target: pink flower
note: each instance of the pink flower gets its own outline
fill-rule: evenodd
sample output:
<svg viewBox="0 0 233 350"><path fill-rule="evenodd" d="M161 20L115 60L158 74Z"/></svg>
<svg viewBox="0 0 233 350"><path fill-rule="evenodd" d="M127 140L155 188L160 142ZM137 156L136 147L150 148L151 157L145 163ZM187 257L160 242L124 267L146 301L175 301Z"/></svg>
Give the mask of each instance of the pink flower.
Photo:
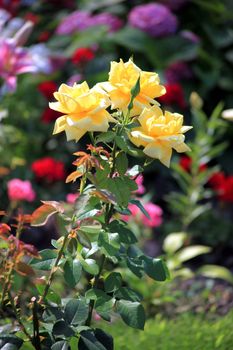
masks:
<svg viewBox="0 0 233 350"><path fill-rule="evenodd" d="M141 195L145 193L145 186L144 188L143 183L144 179L142 174L140 174L136 179L135 181L138 187L138 189L134 192Z"/></svg>
<svg viewBox="0 0 233 350"><path fill-rule="evenodd" d="M70 193L68 194L67 194L66 198L66 202L70 204L73 204L78 197L80 195L77 193Z"/></svg>
<svg viewBox="0 0 233 350"><path fill-rule="evenodd" d="M16 178L11 180L7 183L8 195L9 199L12 201L20 201L24 200L30 202L31 202L35 199L36 195L33 189L30 181L26 180L25 181Z"/></svg>
<svg viewBox="0 0 233 350"><path fill-rule="evenodd" d="M150 217L150 219L148 219L143 213L142 218L143 224L148 227L157 227L161 225L162 223L162 216L163 212L161 208L159 206L154 204L150 202L149 202L144 205L144 206Z"/></svg>
<svg viewBox="0 0 233 350"><path fill-rule="evenodd" d="M129 222L127 221L133 220L137 222L138 223L151 228L160 226L162 223L162 216L163 212L161 208L151 202L149 202L144 204L144 205L145 210L149 213L150 219L145 216L136 205L132 204L129 204L128 208L131 212L130 216L125 215L121 217L123 220Z"/></svg>

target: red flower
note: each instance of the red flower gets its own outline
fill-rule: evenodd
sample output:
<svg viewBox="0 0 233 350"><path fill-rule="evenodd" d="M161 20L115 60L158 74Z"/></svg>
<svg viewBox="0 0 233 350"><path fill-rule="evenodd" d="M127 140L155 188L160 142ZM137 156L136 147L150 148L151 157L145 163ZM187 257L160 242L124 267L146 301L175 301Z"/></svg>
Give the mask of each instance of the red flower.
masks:
<svg viewBox="0 0 233 350"><path fill-rule="evenodd" d="M43 96L49 100L53 98L53 93L57 90L57 86L55 82L51 81L45 81L41 83L38 86L39 91L43 94Z"/></svg>
<svg viewBox="0 0 233 350"><path fill-rule="evenodd" d="M44 42L48 41L49 37L50 39L51 33L48 31L44 31L41 33L40 34L38 38L39 43L40 42Z"/></svg>
<svg viewBox="0 0 233 350"><path fill-rule="evenodd" d="M29 13L25 14L25 17L24 15L25 20L31 21L32 23L36 24L40 21L40 17L37 15L31 12L27 12Z"/></svg>
<svg viewBox="0 0 233 350"><path fill-rule="evenodd" d="M216 172L218 173L214 173L209 180L209 185L215 189L217 189L222 186L222 185L225 181L225 176L223 172Z"/></svg>
<svg viewBox="0 0 233 350"><path fill-rule="evenodd" d="M71 59L73 63L78 65L85 64L94 59L94 53L91 49L87 48L78 48L74 53Z"/></svg>
<svg viewBox="0 0 233 350"><path fill-rule="evenodd" d="M218 172L214 174L213 174L209 181L209 185L216 191L220 200L226 202L233 202L233 176L224 176L226 175L222 172Z"/></svg>
<svg viewBox="0 0 233 350"><path fill-rule="evenodd" d="M0 8L4 9L11 13L13 16L17 14L18 9L20 5L20 0L0 0Z"/></svg>
<svg viewBox="0 0 233 350"><path fill-rule="evenodd" d="M192 159L190 157L186 156L182 156L180 159L179 164L186 172L190 172L192 163ZM199 171L203 171L207 169L207 165L205 164L201 164L199 167Z"/></svg>
<svg viewBox="0 0 233 350"><path fill-rule="evenodd" d="M183 109L186 107L186 103L184 97L184 92L182 86L178 83L171 83L165 85L166 89L166 94L158 98L159 102L163 103L167 105L176 105L182 109Z"/></svg>
<svg viewBox="0 0 233 350"><path fill-rule="evenodd" d="M41 121L46 124L54 121L59 117L61 116L61 113L58 112L53 110L48 107L44 110L44 111L41 117Z"/></svg>
<svg viewBox="0 0 233 350"><path fill-rule="evenodd" d="M50 182L64 180L66 176L64 167L64 163L56 160L51 157L44 157L33 162L31 168L35 175L38 180L45 180L48 182Z"/></svg>

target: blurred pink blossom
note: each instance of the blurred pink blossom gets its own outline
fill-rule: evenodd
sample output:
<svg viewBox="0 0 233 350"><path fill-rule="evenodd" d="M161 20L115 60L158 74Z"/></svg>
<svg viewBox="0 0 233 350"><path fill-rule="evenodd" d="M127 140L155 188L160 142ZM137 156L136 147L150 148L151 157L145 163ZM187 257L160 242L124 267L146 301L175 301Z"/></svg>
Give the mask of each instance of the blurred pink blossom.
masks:
<svg viewBox="0 0 233 350"><path fill-rule="evenodd" d="M73 204L78 197L79 196L78 193L70 193L68 194L67 194L66 198L66 202L70 204Z"/></svg>
<svg viewBox="0 0 233 350"><path fill-rule="evenodd" d="M27 50L21 47L17 47L14 41L8 39L0 40L0 77L4 79L6 86L7 91L13 92L16 89L17 75L30 72L36 72L38 67L35 67Z"/></svg>
<svg viewBox="0 0 233 350"><path fill-rule="evenodd" d="M24 181L16 178L11 180L7 183L8 195L9 199L12 201L20 201L24 200L26 201L31 202L35 199L36 195L34 190L33 189L30 181L26 180Z"/></svg>
<svg viewBox="0 0 233 350"><path fill-rule="evenodd" d="M150 202L143 204L145 209L148 213L150 217L150 219L145 216L136 205L132 204L129 204L128 208L131 212L131 216L125 215L122 218L123 220L129 222L127 221L133 220L147 227L151 228L160 226L162 223L162 216L163 212L161 208L157 205L151 202Z"/></svg>
<svg viewBox="0 0 233 350"><path fill-rule="evenodd" d="M141 195L145 193L145 186L144 188L143 183L144 179L142 174L141 174L138 176L137 177L135 181L138 187L138 189L134 192Z"/></svg>

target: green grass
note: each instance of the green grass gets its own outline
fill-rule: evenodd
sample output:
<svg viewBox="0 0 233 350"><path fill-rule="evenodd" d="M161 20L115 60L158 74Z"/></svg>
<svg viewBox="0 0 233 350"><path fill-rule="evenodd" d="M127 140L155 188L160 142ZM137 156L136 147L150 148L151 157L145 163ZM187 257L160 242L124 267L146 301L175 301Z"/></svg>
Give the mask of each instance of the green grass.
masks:
<svg viewBox="0 0 233 350"><path fill-rule="evenodd" d="M158 316L153 320L149 320L147 323L144 331L139 331L128 327L120 322L113 323L104 326L105 330L113 336L115 341L115 350L216 350L233 350L233 312L229 313L229 314L214 321L203 319L199 316L195 316L188 314L184 314L172 320L167 320L159 316Z"/></svg>

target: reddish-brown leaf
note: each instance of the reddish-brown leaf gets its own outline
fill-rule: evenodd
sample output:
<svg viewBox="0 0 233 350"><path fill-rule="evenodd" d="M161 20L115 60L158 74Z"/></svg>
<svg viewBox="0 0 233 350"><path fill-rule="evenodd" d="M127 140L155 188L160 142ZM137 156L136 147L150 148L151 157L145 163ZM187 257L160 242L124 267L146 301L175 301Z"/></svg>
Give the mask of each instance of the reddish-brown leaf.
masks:
<svg viewBox="0 0 233 350"><path fill-rule="evenodd" d="M15 270L20 274L24 276L34 276L35 274L34 269L33 271L32 267L23 262L19 261L19 263L18 261L15 267Z"/></svg>
<svg viewBox="0 0 233 350"><path fill-rule="evenodd" d="M44 204L38 208L32 213L32 217L31 224L33 226L40 226L45 225L50 217L56 213L61 211L55 206L50 204ZM49 203L48 201L47 203Z"/></svg>
<svg viewBox="0 0 233 350"><path fill-rule="evenodd" d="M66 179L66 183L68 183L72 181L73 182L75 182L77 178L81 177L81 176L84 174L78 171L75 171L71 173Z"/></svg>

